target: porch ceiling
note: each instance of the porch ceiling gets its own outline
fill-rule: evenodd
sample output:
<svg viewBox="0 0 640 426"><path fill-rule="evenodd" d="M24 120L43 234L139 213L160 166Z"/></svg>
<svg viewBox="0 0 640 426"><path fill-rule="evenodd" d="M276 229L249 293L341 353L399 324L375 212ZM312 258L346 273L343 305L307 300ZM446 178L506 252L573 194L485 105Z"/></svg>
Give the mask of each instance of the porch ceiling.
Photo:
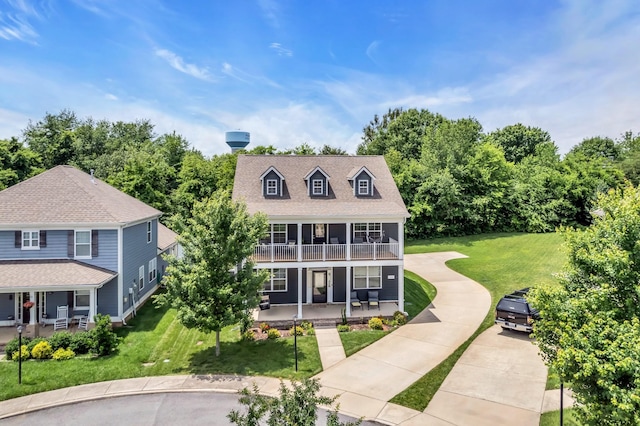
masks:
<svg viewBox="0 0 640 426"><path fill-rule="evenodd" d="M80 287L100 287L105 283L117 276L116 272L82 263L74 260L63 259L61 260L24 260L0 261L0 291L13 291L42 289L51 291L57 288Z"/></svg>

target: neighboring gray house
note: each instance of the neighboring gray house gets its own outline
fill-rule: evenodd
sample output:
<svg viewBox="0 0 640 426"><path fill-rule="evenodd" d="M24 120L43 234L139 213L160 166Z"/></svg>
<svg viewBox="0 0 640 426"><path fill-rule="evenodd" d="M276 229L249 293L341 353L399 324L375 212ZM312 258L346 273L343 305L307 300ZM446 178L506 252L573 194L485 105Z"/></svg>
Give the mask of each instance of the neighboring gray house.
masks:
<svg viewBox="0 0 640 426"><path fill-rule="evenodd" d="M404 279L403 266L404 224L409 214L383 157L379 156L303 156L239 155L234 182L233 199L245 201L250 213L264 212L268 217L270 225L269 233L256 248L253 258L258 268L271 269L271 277L264 287L264 293L269 295L271 304L297 305L298 318L304 318L303 307L318 304L345 304L347 316L351 315L351 295L354 290L360 300L367 300L369 289L377 292L381 301L396 301L400 310L404 312Z"/></svg>
<svg viewBox="0 0 640 426"><path fill-rule="evenodd" d="M71 166L58 166L0 192L0 325L7 326L22 323L31 325L52 323L57 316L57 306L68 306L69 316L88 315L91 323L95 313L109 314L114 323L121 323L156 290L165 264L160 255L167 252L177 252L175 233L158 223L161 212L91 176ZM33 302L31 309L24 307L25 302Z"/></svg>

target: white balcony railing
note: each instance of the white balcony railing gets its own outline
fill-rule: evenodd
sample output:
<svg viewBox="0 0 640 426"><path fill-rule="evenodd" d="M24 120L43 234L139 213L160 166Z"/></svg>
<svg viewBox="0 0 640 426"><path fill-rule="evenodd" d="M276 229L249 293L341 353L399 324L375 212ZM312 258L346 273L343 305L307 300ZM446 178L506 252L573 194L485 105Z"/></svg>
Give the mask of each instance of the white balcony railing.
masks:
<svg viewBox="0 0 640 426"><path fill-rule="evenodd" d="M347 258L347 244L314 244L292 245L275 244L271 245L257 245L254 251L253 261L258 262L290 262L298 260L298 249L301 249L301 257L302 261L325 261L356 260L368 260L399 259L400 250L399 243L391 238L389 243L373 243L351 244L350 249L350 259Z"/></svg>

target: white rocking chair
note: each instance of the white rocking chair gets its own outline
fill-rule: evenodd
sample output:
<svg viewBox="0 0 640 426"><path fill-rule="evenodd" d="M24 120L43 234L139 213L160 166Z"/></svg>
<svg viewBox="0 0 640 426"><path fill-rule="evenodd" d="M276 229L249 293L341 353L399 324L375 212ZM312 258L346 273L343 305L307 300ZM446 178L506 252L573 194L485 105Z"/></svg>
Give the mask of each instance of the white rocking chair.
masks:
<svg viewBox="0 0 640 426"><path fill-rule="evenodd" d="M68 305L57 306L57 317L54 322L54 330L64 329L68 329L69 322L68 315Z"/></svg>
<svg viewBox="0 0 640 426"><path fill-rule="evenodd" d="M82 329L87 330L88 328L88 316L81 316L78 321L78 329Z"/></svg>

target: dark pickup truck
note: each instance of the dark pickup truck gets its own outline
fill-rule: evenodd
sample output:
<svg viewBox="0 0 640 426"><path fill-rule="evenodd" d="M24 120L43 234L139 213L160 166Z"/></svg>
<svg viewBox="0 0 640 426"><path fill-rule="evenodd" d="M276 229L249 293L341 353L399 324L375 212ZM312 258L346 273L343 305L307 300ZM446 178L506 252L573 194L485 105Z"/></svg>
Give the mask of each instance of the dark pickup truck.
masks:
<svg viewBox="0 0 640 426"><path fill-rule="evenodd" d="M504 329L509 329L531 333L533 330L533 321L540 318L537 310L529 305L526 299L529 289L528 287L514 292L503 297L498 303L496 307L495 318L495 323L500 325Z"/></svg>

